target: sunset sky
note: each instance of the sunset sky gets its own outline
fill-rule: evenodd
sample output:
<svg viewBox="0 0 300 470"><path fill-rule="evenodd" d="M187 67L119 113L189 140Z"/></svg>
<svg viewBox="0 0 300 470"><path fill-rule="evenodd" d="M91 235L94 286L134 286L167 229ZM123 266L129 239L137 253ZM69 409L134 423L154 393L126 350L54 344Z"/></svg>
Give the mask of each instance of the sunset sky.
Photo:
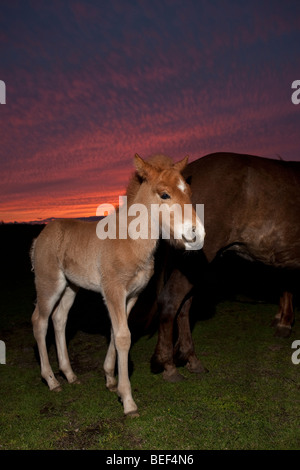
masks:
<svg viewBox="0 0 300 470"><path fill-rule="evenodd" d="M165 153L177 160L188 154L191 161L211 152L230 151L300 161L300 106L292 103L292 82L300 79L300 1L256 0L252 1L232 0L140 0L88 1L0 0L0 79L6 84L6 104L0 104L0 221L33 221L54 217L95 216L98 205L104 202L116 203L125 188L133 167L133 156L137 152L144 158L154 153Z"/></svg>

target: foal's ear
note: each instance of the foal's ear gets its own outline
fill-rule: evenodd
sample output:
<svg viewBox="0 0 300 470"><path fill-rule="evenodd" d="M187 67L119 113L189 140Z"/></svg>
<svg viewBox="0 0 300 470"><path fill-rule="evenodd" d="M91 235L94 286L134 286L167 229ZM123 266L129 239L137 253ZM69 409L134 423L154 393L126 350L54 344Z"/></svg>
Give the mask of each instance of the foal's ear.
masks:
<svg viewBox="0 0 300 470"><path fill-rule="evenodd" d="M140 177L144 179L148 180L156 176L157 172L155 168L149 163L145 161L137 154L135 154L134 161L137 172Z"/></svg>
<svg viewBox="0 0 300 470"><path fill-rule="evenodd" d="M189 157L187 156L183 158L184 159L174 164L173 167L179 171L180 172L182 172L186 167L188 163L188 159Z"/></svg>

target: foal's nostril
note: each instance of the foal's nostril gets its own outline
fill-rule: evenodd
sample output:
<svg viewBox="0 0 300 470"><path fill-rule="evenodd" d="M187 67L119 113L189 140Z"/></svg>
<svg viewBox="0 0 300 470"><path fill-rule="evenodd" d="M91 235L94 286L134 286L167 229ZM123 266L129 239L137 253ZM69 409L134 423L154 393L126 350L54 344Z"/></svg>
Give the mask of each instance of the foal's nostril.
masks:
<svg viewBox="0 0 300 470"><path fill-rule="evenodd" d="M196 231L196 226L192 226L192 233L195 233Z"/></svg>

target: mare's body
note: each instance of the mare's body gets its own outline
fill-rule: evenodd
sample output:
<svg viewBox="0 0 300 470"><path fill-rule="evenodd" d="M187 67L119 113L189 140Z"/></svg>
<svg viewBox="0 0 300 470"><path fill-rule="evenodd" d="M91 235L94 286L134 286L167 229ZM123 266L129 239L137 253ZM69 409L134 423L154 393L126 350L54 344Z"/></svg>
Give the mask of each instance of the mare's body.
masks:
<svg viewBox="0 0 300 470"><path fill-rule="evenodd" d="M197 292L201 291L201 279L205 274L207 268L217 255L227 250L231 250L246 259L263 263L281 271L285 293L280 303L280 311L276 317L277 333L284 336L290 331L293 315L291 299L291 286L288 281L293 273L298 272L300 267L300 163L278 161L247 155L220 153L209 155L190 163L183 174L190 180L192 192L192 200L194 204L204 204L204 220L206 236L202 253L178 256L171 260L174 269L159 297L160 317L159 337L153 361L163 366L165 379L176 380L178 376L173 358L173 332L174 320L177 314L178 332L178 340L175 346L176 352L186 361L189 370L200 371L204 369L195 356L188 318L191 300L184 301L189 296L193 286L197 285Z"/></svg>

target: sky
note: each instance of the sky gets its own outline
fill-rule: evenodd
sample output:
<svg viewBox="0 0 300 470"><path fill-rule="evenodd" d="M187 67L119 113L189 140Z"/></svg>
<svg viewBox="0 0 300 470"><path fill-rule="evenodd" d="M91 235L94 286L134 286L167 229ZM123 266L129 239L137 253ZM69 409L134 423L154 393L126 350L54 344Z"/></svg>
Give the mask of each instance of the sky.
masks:
<svg viewBox="0 0 300 470"><path fill-rule="evenodd" d="M106 202L115 204L124 191L133 169L133 158L136 152L144 158L156 153L164 153L178 160L189 154L190 162L209 153L222 151L253 154L266 157L300 161L300 106L292 102L292 83L300 78L300 2L289 0L226 0L69 0L0 0L0 78L5 84L5 104L0 104L0 221L9 222L37 221L53 217L95 217L98 205Z"/></svg>

